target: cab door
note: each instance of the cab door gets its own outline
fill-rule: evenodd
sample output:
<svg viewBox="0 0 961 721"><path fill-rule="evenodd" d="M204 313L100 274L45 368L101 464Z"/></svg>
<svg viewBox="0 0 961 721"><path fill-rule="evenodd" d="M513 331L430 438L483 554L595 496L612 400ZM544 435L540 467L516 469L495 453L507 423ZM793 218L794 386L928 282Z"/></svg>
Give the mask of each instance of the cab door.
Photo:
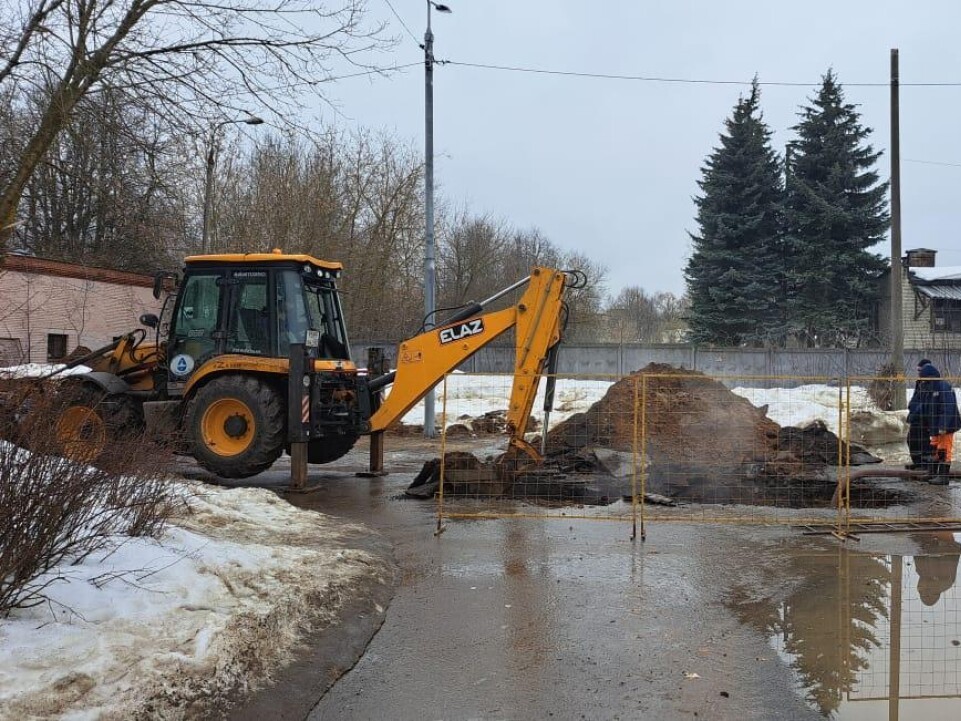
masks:
<svg viewBox="0 0 961 721"><path fill-rule="evenodd" d="M175 384L186 380L202 363L222 351L220 345L223 334L218 332L222 326L223 309L225 292L224 273L220 271L201 271L187 275L184 281L174 313L167 351L169 379Z"/></svg>
<svg viewBox="0 0 961 721"><path fill-rule="evenodd" d="M270 357L276 357L276 334L273 320L275 303L270 302L272 297L270 277L267 270L234 270L229 280L230 292L227 315L225 352Z"/></svg>

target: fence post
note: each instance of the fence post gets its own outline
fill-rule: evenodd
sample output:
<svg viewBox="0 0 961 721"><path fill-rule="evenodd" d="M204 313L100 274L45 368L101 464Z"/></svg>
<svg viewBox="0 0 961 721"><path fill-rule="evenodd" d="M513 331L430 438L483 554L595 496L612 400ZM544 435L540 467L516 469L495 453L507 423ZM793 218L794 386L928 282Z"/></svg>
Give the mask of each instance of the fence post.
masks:
<svg viewBox="0 0 961 721"><path fill-rule="evenodd" d="M386 475L384 468L384 431L379 431L370 434L369 457L369 467L367 472L358 473L358 475L368 477ZM389 372L389 366L384 347L368 347L367 370L368 379L376 378ZM372 397L372 411L376 410L377 405Z"/></svg>
<svg viewBox="0 0 961 721"><path fill-rule="evenodd" d="M306 488L307 476L307 443L309 431L310 411L310 377L306 374L305 345L301 343L292 343L290 346L288 382L288 438L290 445L291 470L289 491L302 491Z"/></svg>

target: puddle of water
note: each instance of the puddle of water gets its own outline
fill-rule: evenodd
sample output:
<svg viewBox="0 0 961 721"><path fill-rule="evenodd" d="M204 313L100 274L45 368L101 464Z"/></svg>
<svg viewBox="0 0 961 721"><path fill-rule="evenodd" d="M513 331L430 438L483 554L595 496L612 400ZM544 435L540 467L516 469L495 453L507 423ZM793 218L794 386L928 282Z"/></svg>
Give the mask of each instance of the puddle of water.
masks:
<svg viewBox="0 0 961 721"><path fill-rule="evenodd" d="M957 584L961 534L937 532L913 535L920 552L914 556L873 556L840 548L835 552L790 557L770 575L796 579L789 590L768 596L746 586L735 590L730 605L742 620L768 633L773 650L796 671L800 694L824 716L841 721L869 719L961 719L961 587Z"/></svg>

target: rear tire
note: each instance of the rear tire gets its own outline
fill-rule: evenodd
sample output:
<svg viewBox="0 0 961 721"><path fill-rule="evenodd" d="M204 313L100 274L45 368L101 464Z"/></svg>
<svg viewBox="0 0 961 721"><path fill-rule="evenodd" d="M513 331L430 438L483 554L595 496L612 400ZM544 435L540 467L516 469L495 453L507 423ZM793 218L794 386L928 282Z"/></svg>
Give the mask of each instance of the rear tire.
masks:
<svg viewBox="0 0 961 721"><path fill-rule="evenodd" d="M326 464L341 458L351 450L357 441L357 436L351 435L333 436L313 440L308 442L308 464Z"/></svg>
<svg viewBox="0 0 961 721"><path fill-rule="evenodd" d="M256 377L236 375L226 375L214 379L200 389L189 404L185 421L185 428L193 457L208 471L225 478L247 478L269 469L283 451L285 443L285 408L280 396L271 386Z"/></svg>

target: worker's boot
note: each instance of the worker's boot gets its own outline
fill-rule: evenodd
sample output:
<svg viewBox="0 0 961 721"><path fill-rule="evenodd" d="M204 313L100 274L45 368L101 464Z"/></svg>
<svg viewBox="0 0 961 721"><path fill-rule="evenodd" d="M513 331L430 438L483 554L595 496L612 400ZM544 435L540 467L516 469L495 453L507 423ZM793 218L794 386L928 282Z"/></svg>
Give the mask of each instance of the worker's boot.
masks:
<svg viewBox="0 0 961 721"><path fill-rule="evenodd" d="M928 484L942 486L949 484L950 463L937 463L932 466L932 474L927 480Z"/></svg>

